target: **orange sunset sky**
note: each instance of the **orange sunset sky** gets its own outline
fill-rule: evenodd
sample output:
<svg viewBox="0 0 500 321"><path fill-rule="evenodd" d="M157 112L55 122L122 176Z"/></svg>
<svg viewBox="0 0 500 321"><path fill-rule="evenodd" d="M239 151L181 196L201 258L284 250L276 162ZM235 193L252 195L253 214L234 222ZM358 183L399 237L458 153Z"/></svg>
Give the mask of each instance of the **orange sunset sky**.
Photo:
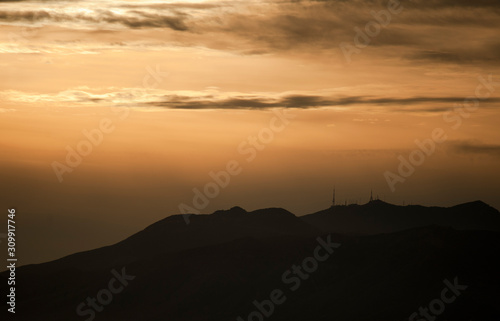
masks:
<svg viewBox="0 0 500 321"><path fill-rule="evenodd" d="M329 207L334 184L338 203L366 203L371 191L389 203L449 206L479 199L500 209L500 112L500 4L496 1L415 0L411 1L286 1L276 0L230 1L209 0L205 1L52 1L0 1L0 202L4 209L17 208L19 254L24 264L49 260L71 253L113 243L166 216L179 213L181 203L203 213L238 205L248 210L269 207L284 207L299 216ZM231 162L239 167L226 186L199 208L193 202L194 188L200 191ZM413 157L425 155L411 175L401 176L398 168L418 147L414 140L428 141L437 129L441 138L430 153L418 152ZM68 164L70 150L78 154L74 163ZM388 172L402 181L388 183Z"/></svg>

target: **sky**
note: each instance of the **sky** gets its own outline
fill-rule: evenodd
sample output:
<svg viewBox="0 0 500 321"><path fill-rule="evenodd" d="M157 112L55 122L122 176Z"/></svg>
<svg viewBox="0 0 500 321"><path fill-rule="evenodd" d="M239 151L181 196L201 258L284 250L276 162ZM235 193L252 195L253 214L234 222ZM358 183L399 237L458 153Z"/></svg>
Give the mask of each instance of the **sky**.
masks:
<svg viewBox="0 0 500 321"><path fill-rule="evenodd" d="M479 199L500 209L500 134L498 128L500 121L500 4L494 0L464 1L438 0L388 1L368 0L141 1L0 1L0 202L4 209L17 208L19 256L24 264L48 261L72 253L114 243L167 216L186 212L207 213L237 205L249 210L267 207L283 207L300 216L329 207L334 186L337 203L367 203L370 193L390 203L450 206Z"/></svg>

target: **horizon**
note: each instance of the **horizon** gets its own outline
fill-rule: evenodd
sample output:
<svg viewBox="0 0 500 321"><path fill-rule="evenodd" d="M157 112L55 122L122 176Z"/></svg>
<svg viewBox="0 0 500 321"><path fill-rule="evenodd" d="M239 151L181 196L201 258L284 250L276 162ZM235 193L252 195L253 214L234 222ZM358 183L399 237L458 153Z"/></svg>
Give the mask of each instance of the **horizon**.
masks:
<svg viewBox="0 0 500 321"><path fill-rule="evenodd" d="M447 206L426 206L419 204L395 204L387 202L381 199L374 198L373 200L369 200L365 203L337 204L312 212L300 215L288 210L284 207L272 207L260 208L248 210L240 206L236 205L226 208L219 209L212 212L202 213L178 213L170 214L153 222L148 223L142 228L135 230L119 239L107 244L101 244L95 247L89 248L84 248L74 252L58 255L60 256L47 257L39 261L35 262L20 263L19 267L35 264L42 264L54 261L80 253L99 249L104 247L117 245L132 236L144 232L149 227L170 217L179 216L183 218L183 224L189 226L190 222L189 217L193 215L210 216L218 213L219 212L230 212L236 209L241 209L246 213L250 213L263 210L273 210L280 209L284 210L298 218L302 218L330 211L337 207L341 208L356 207L363 207L371 204L371 203L376 205L382 203L393 206L405 208L408 207L420 207L429 208L448 209L458 207L464 205L481 203L491 208L500 213L498 209L480 200L461 203L446 207ZM410 228L408 229L421 228L427 228L433 225L425 225L423 226ZM372 213L373 215L377 215L379 213ZM7 270L0 270L1 273ZM345 234L342 232L339 232L338 234ZM350 233L344 233L348 236Z"/></svg>
<svg viewBox="0 0 500 321"><path fill-rule="evenodd" d="M432 207L443 208L449 208L467 204L480 203L484 204L500 212L500 210L493 206L481 200L477 200L469 201L448 206L430 205L425 205L413 203L409 203L403 202L403 204L398 204L389 202L378 198L374 198L373 200L369 200L365 202L355 203L340 203L326 207L318 211L305 213L305 214L298 215L284 207L270 206L271 207L260 208L249 210L239 205L233 205L229 207L222 208L211 212L193 213L181 213L171 214L165 217L166 218L173 215L210 215L215 213L219 211L229 211L235 208L243 209L246 212L251 212L256 211L262 209L283 209L293 214L298 217L306 215L314 214L318 212L323 211L330 209L334 207L341 207L354 205L357 206L362 206L367 205L371 203L375 203L379 202L391 205L403 207L410 206Z"/></svg>

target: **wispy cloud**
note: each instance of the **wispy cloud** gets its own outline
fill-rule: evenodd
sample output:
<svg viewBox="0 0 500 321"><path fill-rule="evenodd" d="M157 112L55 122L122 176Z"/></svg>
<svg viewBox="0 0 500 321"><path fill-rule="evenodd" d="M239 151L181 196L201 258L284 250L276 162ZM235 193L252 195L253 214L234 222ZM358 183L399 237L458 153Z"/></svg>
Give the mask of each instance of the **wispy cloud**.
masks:
<svg viewBox="0 0 500 321"><path fill-rule="evenodd" d="M180 12L173 11L161 12L160 13L146 10L125 10L101 9L95 8L91 9L83 8L73 8L41 8L40 9L32 8L17 10L0 10L0 21L6 23L24 23L28 22L40 25L44 25L48 24L68 26L69 23L74 23L72 27L92 28L96 28L115 25L121 25L130 28L169 28L175 30L187 30L184 20L188 16Z"/></svg>
<svg viewBox="0 0 500 321"><path fill-rule="evenodd" d="M386 1L377 0L343 1L216 1L163 3L155 2L132 3L128 1L92 1L50 2L23 1L22 8L14 2L0 1L0 25L56 26L62 28L100 31L105 30L162 30L148 35L150 39L163 40L179 46L199 46L247 54L256 54L285 51L334 54L338 54L340 42L353 40L355 27L363 28L367 22L374 19L371 13L386 9ZM497 35L500 24L499 2L491 0L471 1L429 0L401 1L405 11L392 18L392 24L372 41L367 51L387 57L400 57L410 60L455 64L487 63L498 64L500 42ZM128 38L121 36L123 43L128 44ZM460 34L461 42L456 41L456 34ZM377 52L382 48L386 48L383 52Z"/></svg>
<svg viewBox="0 0 500 321"><path fill-rule="evenodd" d="M453 141L449 143L449 145L453 151L458 153L465 154L469 155L480 154L497 157L500 157L500 145L494 144L486 144L476 140L462 140L460 141Z"/></svg>
<svg viewBox="0 0 500 321"><path fill-rule="evenodd" d="M90 88L81 87L50 94L29 93L10 90L0 92L0 97L11 102L32 103L47 102L72 106L84 105L88 106L97 105L108 105L128 107L152 107L174 109L258 109L281 108L307 108L384 106L396 111L399 110L429 112L441 112L450 108L451 103L461 103L465 97L427 97L423 96L415 97L385 97L363 96L342 96L332 93L301 92L263 93L221 92L212 88L202 91L170 91L159 89L125 88L111 88L105 93L98 93ZM486 103L493 103L500 102L500 98L490 98ZM442 106L428 107L428 103Z"/></svg>

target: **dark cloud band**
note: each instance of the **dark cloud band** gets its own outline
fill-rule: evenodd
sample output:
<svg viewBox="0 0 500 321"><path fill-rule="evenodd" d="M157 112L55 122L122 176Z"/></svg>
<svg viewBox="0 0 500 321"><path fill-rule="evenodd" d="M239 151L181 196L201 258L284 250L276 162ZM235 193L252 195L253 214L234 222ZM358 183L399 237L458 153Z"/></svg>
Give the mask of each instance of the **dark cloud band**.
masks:
<svg viewBox="0 0 500 321"><path fill-rule="evenodd" d="M310 108L331 107L365 105L389 105L402 107L421 104L434 103L446 104L459 103L463 102L464 97L420 97L398 98L375 98L359 96L336 98L330 98L322 96L310 95L292 95L277 99L271 99L264 97L257 97L247 98L239 97L222 100L212 100L205 98L199 99L190 97L174 96L165 97L165 100L146 103L147 105L159 107L183 109L263 109L283 107L288 108ZM437 112L441 112L450 108L451 107L425 109L421 111ZM500 98L491 98L486 102L500 102Z"/></svg>

